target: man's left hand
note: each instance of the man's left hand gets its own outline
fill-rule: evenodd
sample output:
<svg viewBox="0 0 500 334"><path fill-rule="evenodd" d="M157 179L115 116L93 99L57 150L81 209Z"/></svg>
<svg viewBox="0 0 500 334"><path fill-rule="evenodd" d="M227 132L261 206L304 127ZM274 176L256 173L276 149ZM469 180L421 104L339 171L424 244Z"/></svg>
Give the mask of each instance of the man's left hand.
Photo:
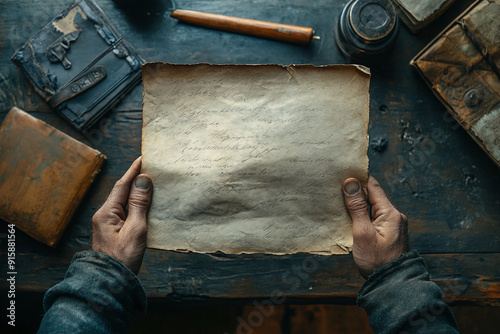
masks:
<svg viewBox="0 0 500 334"><path fill-rule="evenodd" d="M139 272L142 262L146 246L147 228L147 213L152 199L152 181L150 177L144 174L139 175L141 167L141 158L137 158L121 179L117 181L114 187L103 206L95 213L92 219L93 229L92 250L104 253L114 258L122 263L136 274Z"/></svg>

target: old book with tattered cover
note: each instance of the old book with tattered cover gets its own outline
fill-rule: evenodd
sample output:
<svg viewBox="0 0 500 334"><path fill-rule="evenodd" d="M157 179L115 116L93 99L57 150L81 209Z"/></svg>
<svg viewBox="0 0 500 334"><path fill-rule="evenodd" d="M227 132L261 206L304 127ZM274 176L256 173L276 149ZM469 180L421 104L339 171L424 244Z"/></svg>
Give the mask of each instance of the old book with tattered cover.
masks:
<svg viewBox="0 0 500 334"><path fill-rule="evenodd" d="M495 162L500 167L500 13L500 0L482 0L476 2L460 16L413 59L410 63L416 67L435 94L449 110L455 118Z"/></svg>
<svg viewBox="0 0 500 334"><path fill-rule="evenodd" d="M103 11L92 0L79 0L61 13L32 38L13 55L12 60L26 75L38 93L60 114L79 130L85 130L93 124L137 84L141 78L141 66L144 61L120 33Z"/></svg>
<svg viewBox="0 0 500 334"><path fill-rule="evenodd" d="M425 27L437 18L455 2L455 0L391 0L396 6L399 16L412 33L416 33Z"/></svg>
<svg viewBox="0 0 500 334"><path fill-rule="evenodd" d="M0 132L0 218L20 229L39 241L52 247L56 246L79 204L98 173L106 157L98 151L89 147L47 124L17 108L12 108L1 125Z"/></svg>

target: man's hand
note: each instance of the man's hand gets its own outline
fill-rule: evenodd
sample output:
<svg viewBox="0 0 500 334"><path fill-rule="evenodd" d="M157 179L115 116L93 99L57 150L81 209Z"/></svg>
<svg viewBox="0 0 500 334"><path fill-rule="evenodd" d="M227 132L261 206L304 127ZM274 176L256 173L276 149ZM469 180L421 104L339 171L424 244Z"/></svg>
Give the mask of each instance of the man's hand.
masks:
<svg viewBox="0 0 500 334"><path fill-rule="evenodd" d="M377 181L371 175L368 180L367 188L368 192L368 200L371 206L371 217L368 209L368 205L365 194L358 180L354 178L350 178L344 181L343 187L345 203L353 222L353 255L355 263L362 276L366 279L373 273L374 269L397 258L401 254L409 251L408 236L408 224L407 217L394 208Z"/></svg>
<svg viewBox="0 0 500 334"><path fill-rule="evenodd" d="M139 175L141 167L141 158L137 158L121 179L117 181L104 205L95 213L92 219L93 229L92 250L104 253L116 259L137 274L141 266L146 246L147 226L147 213L151 202L152 192L152 182L149 176L143 174Z"/></svg>

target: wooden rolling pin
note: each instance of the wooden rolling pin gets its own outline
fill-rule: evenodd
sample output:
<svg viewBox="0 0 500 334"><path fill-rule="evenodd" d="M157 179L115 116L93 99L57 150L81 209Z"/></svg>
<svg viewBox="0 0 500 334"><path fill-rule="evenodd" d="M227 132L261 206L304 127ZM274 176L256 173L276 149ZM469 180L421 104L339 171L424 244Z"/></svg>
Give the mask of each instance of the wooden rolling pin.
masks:
<svg viewBox="0 0 500 334"><path fill-rule="evenodd" d="M200 12L188 10L174 10L170 16L184 22L204 27L220 30L260 37L281 41L308 45L312 39L319 39L319 36L313 36L314 32L312 28L283 24L254 20Z"/></svg>

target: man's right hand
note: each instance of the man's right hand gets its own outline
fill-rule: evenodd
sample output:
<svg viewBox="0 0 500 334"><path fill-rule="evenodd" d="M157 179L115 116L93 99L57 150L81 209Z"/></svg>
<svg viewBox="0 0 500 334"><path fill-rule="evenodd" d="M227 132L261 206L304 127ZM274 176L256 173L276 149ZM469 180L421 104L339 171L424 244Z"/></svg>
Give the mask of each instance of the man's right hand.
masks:
<svg viewBox="0 0 500 334"><path fill-rule="evenodd" d="M353 222L353 255L355 263L362 276L366 279L373 273L374 269L399 257L400 254L405 253L409 251L408 235L408 224L407 217L399 212L390 202L379 184L373 177L369 176L367 187L368 194L368 202L358 179L350 178L344 181L343 188L345 203ZM371 205L371 217L368 209L368 203Z"/></svg>

